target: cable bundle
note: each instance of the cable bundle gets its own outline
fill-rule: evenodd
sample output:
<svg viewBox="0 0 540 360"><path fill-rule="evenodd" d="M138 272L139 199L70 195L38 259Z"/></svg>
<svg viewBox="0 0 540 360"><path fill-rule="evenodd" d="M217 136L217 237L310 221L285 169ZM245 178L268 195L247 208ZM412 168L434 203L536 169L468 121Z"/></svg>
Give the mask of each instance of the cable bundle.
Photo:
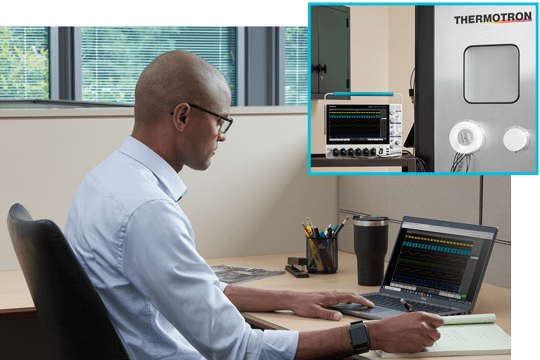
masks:
<svg viewBox="0 0 540 360"><path fill-rule="evenodd" d="M465 159L466 167L465 172L468 172L470 165L471 158L474 154L464 154L457 152L456 153L452 164L451 171L452 172L456 172L458 168L458 167Z"/></svg>

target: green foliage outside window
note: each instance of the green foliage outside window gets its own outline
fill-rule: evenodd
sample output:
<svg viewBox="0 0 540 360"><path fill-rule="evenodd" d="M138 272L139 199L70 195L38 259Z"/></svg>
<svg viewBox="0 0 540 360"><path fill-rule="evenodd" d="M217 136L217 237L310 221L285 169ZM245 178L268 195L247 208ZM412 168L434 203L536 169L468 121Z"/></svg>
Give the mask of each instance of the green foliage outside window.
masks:
<svg viewBox="0 0 540 360"><path fill-rule="evenodd" d="M0 27L0 99L49 99L49 65L48 32L46 28L40 27Z"/></svg>
<svg viewBox="0 0 540 360"><path fill-rule="evenodd" d="M232 106L236 104L237 57L236 28L202 27L81 27L82 77L82 101L134 103L134 88L140 73L151 60L164 52L176 49L183 49L201 56L221 70L229 82L233 97ZM47 27L0 27L0 99L49 99L49 35ZM307 27L285 27L285 105L308 105L307 79L308 74L307 63Z"/></svg>
<svg viewBox="0 0 540 360"><path fill-rule="evenodd" d="M307 89L308 79L308 59L307 54L308 46L307 42L308 38L308 27L285 27L285 105L292 106L308 105L308 93Z"/></svg>
<svg viewBox="0 0 540 360"><path fill-rule="evenodd" d="M232 91L233 105L236 101L236 28L216 27L81 27L82 46L82 97L84 101L134 103L134 90L138 77L147 64L159 55L165 52L177 49L187 50L200 56L218 68L224 75L228 81Z"/></svg>

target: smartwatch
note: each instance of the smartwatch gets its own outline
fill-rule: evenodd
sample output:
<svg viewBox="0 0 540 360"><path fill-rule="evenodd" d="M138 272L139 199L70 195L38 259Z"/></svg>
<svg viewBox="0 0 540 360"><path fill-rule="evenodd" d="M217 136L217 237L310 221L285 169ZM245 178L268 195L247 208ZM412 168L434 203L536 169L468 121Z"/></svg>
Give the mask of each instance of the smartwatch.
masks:
<svg viewBox="0 0 540 360"><path fill-rule="evenodd" d="M369 337L366 325L362 321L352 322L349 329L350 341L351 345L355 350L356 354L364 353L369 351Z"/></svg>

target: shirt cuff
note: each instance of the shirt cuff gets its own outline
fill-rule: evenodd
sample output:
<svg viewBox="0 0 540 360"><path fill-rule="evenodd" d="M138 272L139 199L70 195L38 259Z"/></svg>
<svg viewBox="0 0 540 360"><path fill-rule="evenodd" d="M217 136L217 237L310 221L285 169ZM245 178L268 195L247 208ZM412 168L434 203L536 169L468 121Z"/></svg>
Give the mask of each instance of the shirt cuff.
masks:
<svg viewBox="0 0 540 360"><path fill-rule="evenodd" d="M226 286L230 285L226 283L220 281L219 284L219 286L222 292L223 292L226 287Z"/></svg>
<svg viewBox="0 0 540 360"><path fill-rule="evenodd" d="M297 352L299 332L298 331L278 330L264 330L263 335L262 344L259 355L257 359L263 360L272 359L279 360L288 359L293 360Z"/></svg>

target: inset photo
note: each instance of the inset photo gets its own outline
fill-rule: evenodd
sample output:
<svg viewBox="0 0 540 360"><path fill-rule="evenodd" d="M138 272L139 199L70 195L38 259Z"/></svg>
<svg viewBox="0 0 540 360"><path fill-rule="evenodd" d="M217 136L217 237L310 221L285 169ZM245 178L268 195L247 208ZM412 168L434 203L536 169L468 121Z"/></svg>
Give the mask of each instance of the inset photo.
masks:
<svg viewBox="0 0 540 360"><path fill-rule="evenodd" d="M401 5L321 4L309 3L309 40L311 105L308 109L308 174L313 175L423 173L472 174L538 174L537 113L538 74L537 29L537 5Z"/></svg>

